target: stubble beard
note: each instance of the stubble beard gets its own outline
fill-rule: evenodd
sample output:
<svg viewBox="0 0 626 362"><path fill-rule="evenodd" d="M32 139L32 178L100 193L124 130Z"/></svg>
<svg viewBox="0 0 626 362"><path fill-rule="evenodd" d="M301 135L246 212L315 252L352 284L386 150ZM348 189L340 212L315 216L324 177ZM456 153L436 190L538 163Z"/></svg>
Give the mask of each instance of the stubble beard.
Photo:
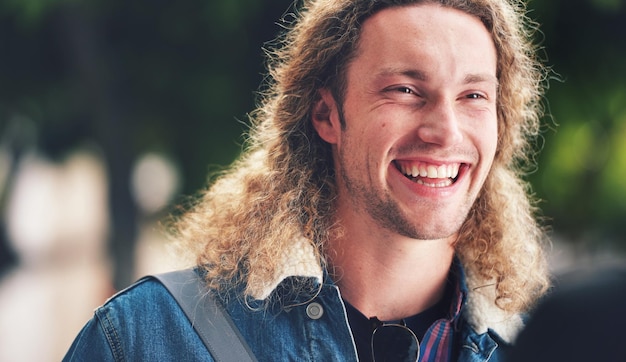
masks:
<svg viewBox="0 0 626 362"><path fill-rule="evenodd" d="M463 210L457 210L457 215L449 215L448 219L443 221L444 226L433 228L432 226L422 225L420 220L415 220L409 219L387 192L383 190L378 191L368 187L362 182L348 174L349 167L346 163L344 154L340 152L339 156L340 172L340 176L347 192L347 197L357 210L364 210L370 217L373 221L390 232L414 239L421 240L435 240L448 238L458 232L469 213L471 205L464 205Z"/></svg>
<svg viewBox="0 0 626 362"><path fill-rule="evenodd" d="M349 176L347 170L349 170L345 155L345 148L341 147L338 154L339 172L349 198L357 210L363 210L378 224L392 233L419 240L434 240L447 238L458 232L468 215L477 195L474 195L474 201L469 201L463 205L463 210L457 210L456 215L450 215L445 227L440 227L435 230L421 226L419 220L409 220L401 210L399 206L385 190L377 191L372 188L367 188L362 182ZM338 113L342 127L342 132L346 133L346 120L342 102L338 102Z"/></svg>

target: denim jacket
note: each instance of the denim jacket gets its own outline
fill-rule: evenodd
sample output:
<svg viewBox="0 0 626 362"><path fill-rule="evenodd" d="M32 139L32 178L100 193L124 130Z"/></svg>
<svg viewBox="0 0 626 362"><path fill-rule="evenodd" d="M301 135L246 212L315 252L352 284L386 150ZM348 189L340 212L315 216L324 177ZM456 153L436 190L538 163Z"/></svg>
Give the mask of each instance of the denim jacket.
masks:
<svg viewBox="0 0 626 362"><path fill-rule="evenodd" d="M245 302L234 293L221 296L221 301L259 361L358 361L357 354L339 289L329 278L324 278L324 273L314 276L305 272L286 276L281 274L274 285L270 283L264 299L250 299ZM96 310L94 316L79 333L63 361L214 361L175 300L160 283L152 279L144 279L117 294ZM515 315L506 315L495 310L493 304L489 305L488 298L475 297L474 292L468 295L456 330L455 339L459 345L458 360L466 362L502 361L505 351L521 326L521 319ZM289 286L302 284L303 280L314 281L310 286L316 291L314 297L302 297L305 293L293 293ZM460 286L467 290L468 284L465 276Z"/></svg>

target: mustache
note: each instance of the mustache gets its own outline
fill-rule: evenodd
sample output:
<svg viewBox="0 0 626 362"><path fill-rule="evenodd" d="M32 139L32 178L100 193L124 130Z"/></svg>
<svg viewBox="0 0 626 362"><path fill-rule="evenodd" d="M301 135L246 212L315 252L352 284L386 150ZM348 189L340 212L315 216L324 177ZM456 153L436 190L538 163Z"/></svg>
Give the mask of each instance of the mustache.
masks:
<svg viewBox="0 0 626 362"><path fill-rule="evenodd" d="M416 155L445 159L453 159L474 160L478 158L477 151L474 149L468 149L467 147L457 146L443 149L440 145L421 142L413 142L401 145L391 148L391 154L403 156L405 155L409 156Z"/></svg>

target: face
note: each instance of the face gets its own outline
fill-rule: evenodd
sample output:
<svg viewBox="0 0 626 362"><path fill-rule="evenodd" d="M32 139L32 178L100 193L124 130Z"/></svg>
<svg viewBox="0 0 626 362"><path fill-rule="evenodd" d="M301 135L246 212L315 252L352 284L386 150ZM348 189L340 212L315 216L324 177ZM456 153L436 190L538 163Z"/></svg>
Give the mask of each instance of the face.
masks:
<svg viewBox="0 0 626 362"><path fill-rule="evenodd" d="M337 178L338 196L338 217L342 220L357 220L352 225L382 230L415 239L440 239L453 237L465 219L485 180L494 158L497 140L496 90L496 52L491 36L480 20L460 11L431 4L422 4L382 10L364 22L356 56L348 66L346 92L341 107L326 88L320 91L321 99L316 105L313 122L318 134L332 146ZM343 116L345 127L339 122Z"/></svg>

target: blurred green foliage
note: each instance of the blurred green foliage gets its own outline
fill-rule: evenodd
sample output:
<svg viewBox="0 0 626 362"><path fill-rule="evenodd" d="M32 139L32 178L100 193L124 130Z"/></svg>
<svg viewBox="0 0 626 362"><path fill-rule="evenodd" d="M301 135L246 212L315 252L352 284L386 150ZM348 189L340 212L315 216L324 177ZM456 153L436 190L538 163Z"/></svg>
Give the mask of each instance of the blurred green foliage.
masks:
<svg viewBox="0 0 626 362"><path fill-rule="evenodd" d="M621 0L572 0L568 1L532 1L532 14L542 25L542 43L548 55L548 62L562 81L551 80L547 96L547 108L553 119L546 122L547 127L557 123L544 133L545 145L539 159L540 169L530 177L537 194L545 201L540 205L546 216L552 219L553 228L575 242L589 242L588 237L598 244L611 243L626 248L626 146L626 3Z"/></svg>
<svg viewBox="0 0 626 362"><path fill-rule="evenodd" d="M0 131L6 131L9 123L29 119L37 131L22 147L34 146L56 159L85 142L97 143L106 156L111 175L114 200L128 198L124 190L132 160L145 151L160 151L177 160L184 177L183 193L189 195L204 187L211 167L229 164L240 151L247 122L246 113L255 107L255 91L263 79L264 65L262 46L282 29L277 23L291 4L288 0L222 0L200 1L132 0L4 0L0 5ZM576 242L591 234L626 247L626 129L626 7L624 0L535 0L530 3L530 17L542 24L537 38L547 54L546 61L559 76L551 80L546 100L547 116L539 170L528 177L542 201L540 207L555 230ZM128 214L129 203L112 201L113 213Z"/></svg>

